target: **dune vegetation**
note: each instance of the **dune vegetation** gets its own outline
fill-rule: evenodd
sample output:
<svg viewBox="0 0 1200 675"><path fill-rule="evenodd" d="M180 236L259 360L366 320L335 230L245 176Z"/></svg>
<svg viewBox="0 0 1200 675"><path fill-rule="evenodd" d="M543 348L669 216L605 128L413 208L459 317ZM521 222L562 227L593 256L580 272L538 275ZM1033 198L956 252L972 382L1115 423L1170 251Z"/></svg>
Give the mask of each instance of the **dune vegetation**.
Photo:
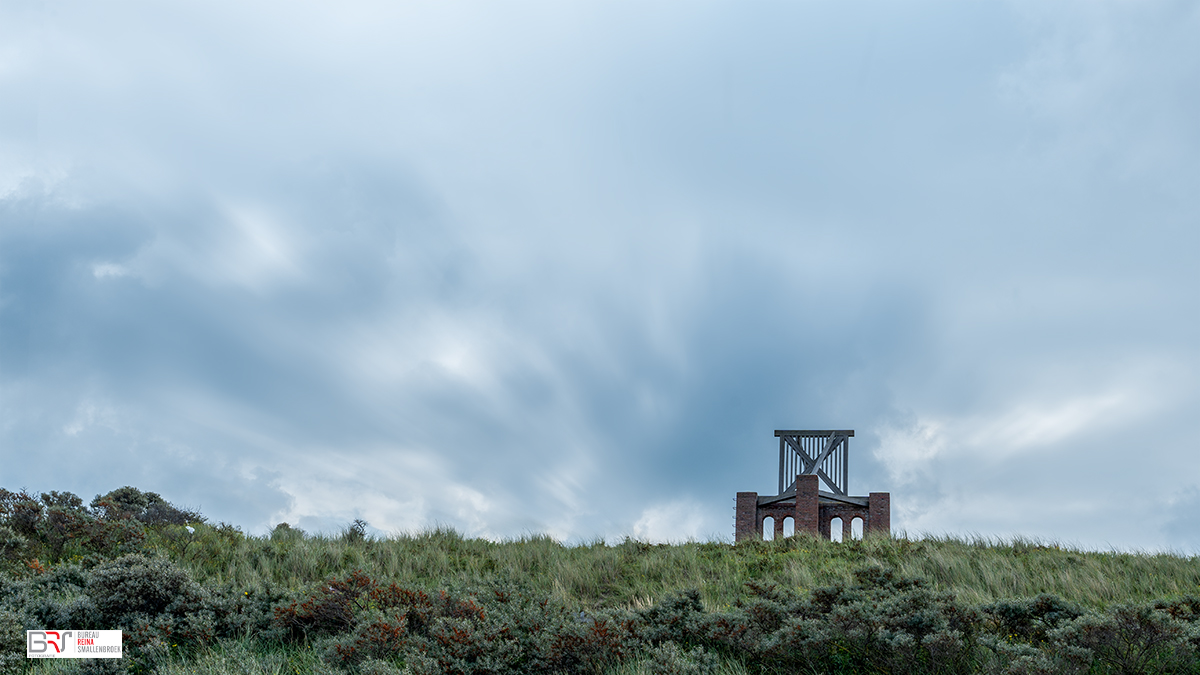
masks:
<svg viewBox="0 0 1200 675"><path fill-rule="evenodd" d="M570 545L537 536L499 542L465 538L448 528L376 539L359 520L333 536L308 534L282 523L266 536L248 536L232 525L208 523L201 514L175 507L156 494L125 487L85 503L72 493L0 492L0 672L323 673L1059 673L1200 673L1200 559L1178 555L1083 551L1044 542L977 539L877 537L840 543L800 536L765 542L654 544L631 540ZM23 654L25 629L123 629L126 658L119 660L27 660Z"/></svg>

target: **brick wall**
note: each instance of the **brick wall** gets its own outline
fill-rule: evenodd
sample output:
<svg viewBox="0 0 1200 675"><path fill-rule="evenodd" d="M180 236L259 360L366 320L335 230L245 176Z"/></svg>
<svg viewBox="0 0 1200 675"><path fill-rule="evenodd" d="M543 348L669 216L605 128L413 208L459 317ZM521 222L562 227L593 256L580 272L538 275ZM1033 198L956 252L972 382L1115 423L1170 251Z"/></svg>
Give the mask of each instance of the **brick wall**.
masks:
<svg viewBox="0 0 1200 675"><path fill-rule="evenodd" d="M761 539L762 535L758 523L757 492L737 492L735 519L735 541L741 541L745 539Z"/></svg>
<svg viewBox="0 0 1200 675"><path fill-rule="evenodd" d="M818 475L797 475L796 480L796 493L794 523L794 533L809 533L815 535L819 534L819 522L820 516Z"/></svg>

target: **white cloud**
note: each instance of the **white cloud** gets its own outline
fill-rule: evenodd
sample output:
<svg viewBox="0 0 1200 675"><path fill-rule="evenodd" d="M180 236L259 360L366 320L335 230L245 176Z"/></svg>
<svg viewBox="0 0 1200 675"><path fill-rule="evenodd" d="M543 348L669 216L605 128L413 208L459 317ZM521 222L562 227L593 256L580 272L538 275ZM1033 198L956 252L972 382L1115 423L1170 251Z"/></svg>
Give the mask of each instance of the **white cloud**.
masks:
<svg viewBox="0 0 1200 675"><path fill-rule="evenodd" d="M886 467L892 480L902 484L911 482L918 473L928 469L926 465L947 449L948 440L940 422L918 422L904 426L888 426L880 434L880 444L874 454Z"/></svg>
<svg viewBox="0 0 1200 675"><path fill-rule="evenodd" d="M88 399L79 403L71 420L62 427L62 433L73 437L90 430L97 428L105 429L112 432L122 432L126 426L122 421L121 416L116 408L102 401Z"/></svg>
<svg viewBox="0 0 1200 675"><path fill-rule="evenodd" d="M1109 392L1091 395L1083 395L1044 405L1022 404L988 421L978 421L970 426L975 428L964 440L965 447L988 448L993 459L1002 459L1023 453L1054 446L1078 434L1102 432L1108 426L1120 423L1123 412L1134 402L1123 392Z"/></svg>
<svg viewBox="0 0 1200 675"><path fill-rule="evenodd" d="M130 270L123 265L115 263L98 263L93 265L92 270L93 276L98 279L117 278L130 275Z"/></svg>
<svg viewBox="0 0 1200 675"><path fill-rule="evenodd" d="M654 543L664 543L706 539L710 536L707 507L693 500L685 499L652 505L643 510L640 516L633 525L633 535L636 539Z"/></svg>
<svg viewBox="0 0 1200 675"><path fill-rule="evenodd" d="M456 483L448 475L448 468L429 453L418 450L395 448L365 451L345 450L330 452L292 451L294 460L260 467L274 475L273 485L289 498L287 507L270 515L266 522L256 524L253 529L265 529L281 522L288 522L331 533L358 518L363 518L373 527L384 532L415 532L432 525L430 515L440 507L460 518L454 525L481 535L479 513L488 509L487 502L478 493Z"/></svg>

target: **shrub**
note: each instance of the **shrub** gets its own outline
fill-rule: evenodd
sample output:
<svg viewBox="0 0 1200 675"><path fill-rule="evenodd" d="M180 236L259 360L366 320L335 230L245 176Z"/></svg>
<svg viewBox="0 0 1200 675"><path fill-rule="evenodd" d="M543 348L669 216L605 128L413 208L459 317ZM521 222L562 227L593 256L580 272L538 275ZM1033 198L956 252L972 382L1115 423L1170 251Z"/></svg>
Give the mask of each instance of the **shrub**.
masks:
<svg viewBox="0 0 1200 675"><path fill-rule="evenodd" d="M130 486L125 486L93 499L90 506L94 514L102 520L110 520L134 519L149 525L185 525L190 522L204 522L205 518L199 512L179 508L165 501L159 494L152 492L145 492Z"/></svg>
<svg viewBox="0 0 1200 675"><path fill-rule="evenodd" d="M34 538L37 534L37 527L42 515L42 503L27 491L13 492L0 487L0 524L5 525L18 535L27 538Z"/></svg>
<svg viewBox="0 0 1200 675"><path fill-rule="evenodd" d="M381 659L367 658L360 664L358 669L359 675L402 675L403 671L392 663Z"/></svg>
<svg viewBox="0 0 1200 675"><path fill-rule="evenodd" d="M276 624L289 631L293 640L306 640L310 634L331 634L352 629L356 623L356 615L367 608L364 596L376 587L375 582L359 570L342 579L332 579L326 582L306 600L293 602L275 609L274 618Z"/></svg>
<svg viewBox="0 0 1200 675"><path fill-rule="evenodd" d="M192 580L188 574L164 558L152 558L139 554L131 554L101 565L92 570L87 585L87 592L95 606L100 628L119 628L125 631L125 639L135 662L149 666L162 660L171 651L189 651L209 643L216 637L219 627L212 596L209 591Z"/></svg>
<svg viewBox="0 0 1200 675"><path fill-rule="evenodd" d="M22 536L9 526L4 525L0 525L0 560L10 562L18 559L28 544L28 539Z"/></svg>
<svg viewBox="0 0 1200 675"><path fill-rule="evenodd" d="M1188 639L1192 633L1187 625L1150 604L1132 605L1125 604L1112 607L1103 615L1085 614L1050 632L1049 636L1060 645L1071 645L1090 650L1098 662L1112 672L1127 675L1146 673L1169 673L1190 671L1195 667L1194 650Z"/></svg>
<svg viewBox="0 0 1200 675"><path fill-rule="evenodd" d="M140 554L131 554L97 567L89 577L87 589L105 619L115 621L132 614L154 615L162 612L181 598L198 591L198 587L185 572L164 558L149 558Z"/></svg>
<svg viewBox="0 0 1200 675"><path fill-rule="evenodd" d="M270 643L285 641L288 632L274 625L274 611L276 607L288 603L295 595L272 582L264 581L251 586L238 586L228 582L208 589L208 604L220 620L217 626L218 634L222 637L241 638L254 636L259 641Z"/></svg>
<svg viewBox="0 0 1200 675"><path fill-rule="evenodd" d="M980 625L979 612L959 604L952 594L931 591L921 580L898 577L893 571L876 566L856 571L854 584L839 584L814 590L807 599L799 599L793 592L775 586L747 584L755 596L730 613L693 617L699 608L692 606L692 619L669 622L683 627L699 622L699 629L679 631L680 645L697 636L710 648L741 656L762 669L782 671L871 672L921 673L968 672L981 659L977 641Z"/></svg>
<svg viewBox="0 0 1200 675"><path fill-rule="evenodd" d="M560 673L595 672L599 667L632 653L638 643L630 628L631 618L607 613L573 613L546 600L534 600L523 594L494 589L460 594L444 591L436 592L379 584L358 570L343 578L326 581L306 598L277 606L274 623L294 640L315 640L329 662L354 668L364 663L403 661L413 672L448 673Z"/></svg>
<svg viewBox="0 0 1200 675"><path fill-rule="evenodd" d="M692 589L670 596L647 609L639 612L637 625L640 639L652 645L657 645L667 642L689 645L694 644L703 632L702 627L704 611L698 591Z"/></svg>
<svg viewBox="0 0 1200 675"><path fill-rule="evenodd" d="M46 507L55 508L59 508L67 511L84 512L82 499L73 493L69 492L50 491L52 492L40 494L41 501Z"/></svg>
<svg viewBox="0 0 1200 675"><path fill-rule="evenodd" d="M103 624L90 597L85 595L69 596L59 596L32 594L23 604L25 613L32 625L46 627L83 627L87 629L100 628Z"/></svg>
<svg viewBox="0 0 1200 675"><path fill-rule="evenodd" d="M84 626L91 627L95 625L95 609L89 597L85 595L87 572L79 564L53 566L45 571L3 586L0 595L3 599L3 605L24 617L26 622L34 626L53 627Z"/></svg>
<svg viewBox="0 0 1200 675"><path fill-rule="evenodd" d="M273 529L270 536L271 541L283 541L304 540L305 532L301 529L292 527L286 522L282 522Z"/></svg>
<svg viewBox="0 0 1200 675"><path fill-rule="evenodd" d="M98 553L105 557L113 557L126 555L142 551L146 540L145 530L141 523L133 520L119 520L117 521L95 521L89 524L86 536L80 543L84 551Z"/></svg>
<svg viewBox="0 0 1200 675"><path fill-rule="evenodd" d="M1158 600L1153 603L1154 608L1167 614L1176 619L1190 623L1200 622L1200 598L1189 595L1169 600Z"/></svg>
<svg viewBox="0 0 1200 675"><path fill-rule="evenodd" d="M0 609L0 675L14 675L24 670L26 660L24 656L25 648L25 635L20 618L16 613L5 609Z"/></svg>
<svg viewBox="0 0 1200 675"><path fill-rule="evenodd" d="M356 543L364 541L366 534L367 522L361 519L355 519L344 531L341 538L348 543Z"/></svg>
<svg viewBox="0 0 1200 675"><path fill-rule="evenodd" d="M55 504L48 507L36 528L39 540L45 543L48 548L48 559L57 560L61 558L68 543L75 542L92 541L91 535L95 532L95 521L80 508L71 508Z"/></svg>
<svg viewBox="0 0 1200 675"><path fill-rule="evenodd" d="M992 656L982 668L982 672L988 675L1080 675L1087 672L1093 659L1089 650L1068 645L1058 645L1049 650L1042 650L1028 644L1019 642L1014 643L991 636L983 641L993 652Z"/></svg>
<svg viewBox="0 0 1200 675"><path fill-rule="evenodd" d="M686 652L673 642L668 641L650 650L647 665L650 671L659 675L715 675L719 669L719 660L712 654L707 652L701 647L695 647Z"/></svg>
<svg viewBox="0 0 1200 675"><path fill-rule="evenodd" d="M0 558L11 565L21 559L45 561L51 563L70 557L82 557L94 554L110 557L141 551L146 539L144 524L158 525L187 517L202 520L199 514L174 508L153 493L142 493L134 488L123 488L93 501L91 509L85 508L82 499L72 493L52 491L37 498L26 491L12 492L0 487Z"/></svg>
<svg viewBox="0 0 1200 675"><path fill-rule="evenodd" d="M1041 594L1033 598L1024 598L1004 600L982 606L981 610L993 619L995 631L1002 636L1027 642L1046 642L1047 632L1083 614L1083 609L1052 594Z"/></svg>

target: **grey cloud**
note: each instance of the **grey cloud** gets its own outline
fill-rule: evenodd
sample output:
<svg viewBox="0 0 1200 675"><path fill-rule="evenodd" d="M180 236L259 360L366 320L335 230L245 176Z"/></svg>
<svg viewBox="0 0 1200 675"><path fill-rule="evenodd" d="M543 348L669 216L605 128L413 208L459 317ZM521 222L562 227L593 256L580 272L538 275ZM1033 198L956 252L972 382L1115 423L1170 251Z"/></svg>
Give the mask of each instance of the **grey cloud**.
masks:
<svg viewBox="0 0 1200 675"><path fill-rule="evenodd" d="M42 8L47 50L0 83L6 93L38 81L37 140L0 172L0 391L7 419L0 431L0 484L92 494L132 483L258 531L281 520L319 531L362 516L384 531L445 523L491 537L543 530L565 538L663 532L683 512L689 534L726 532L723 510L733 491L773 485L774 427L855 427L853 487L893 490L899 528L1018 533L1124 546L1166 546L1165 534L1136 528L1190 483L1200 301L1196 268L1196 72L1200 51L1183 38L1198 19L1184 2L1091 8L934 2L914 7L712 3L683 8L673 5L376 6L357 2L335 10L169 6L122 20L87 5ZM46 451L80 460L53 478L24 458ZM5 113L0 134L29 139L27 124ZM1064 515L1047 521L1026 506L1046 499ZM1132 446L1151 447L1127 468L1120 461ZM1090 501L1096 490L1129 500Z"/></svg>
<svg viewBox="0 0 1200 675"><path fill-rule="evenodd" d="M1200 489L1193 485L1181 491L1175 495L1167 512L1162 527L1168 537L1168 545L1172 548L1193 553L1200 549Z"/></svg>

